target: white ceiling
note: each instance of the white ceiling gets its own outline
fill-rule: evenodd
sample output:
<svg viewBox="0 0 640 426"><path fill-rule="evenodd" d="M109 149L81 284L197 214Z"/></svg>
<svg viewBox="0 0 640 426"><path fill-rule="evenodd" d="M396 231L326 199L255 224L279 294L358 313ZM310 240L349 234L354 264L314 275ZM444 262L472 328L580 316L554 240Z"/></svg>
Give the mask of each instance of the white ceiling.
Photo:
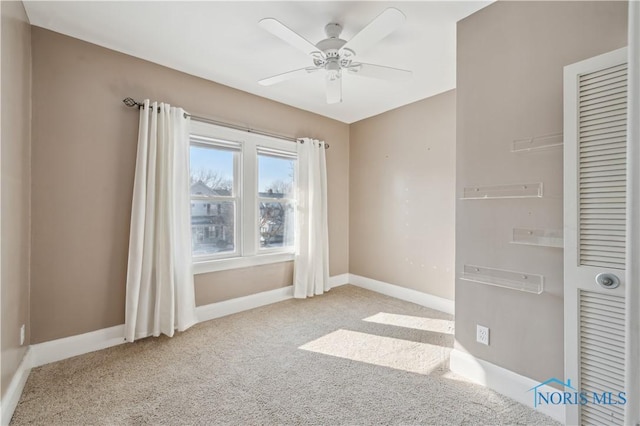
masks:
<svg viewBox="0 0 640 426"><path fill-rule="evenodd" d="M154 1L103 2L85 1L25 1L25 7L31 24L42 27L251 93L348 123L354 122L448 90L455 87L456 22L491 3L487 1L355 2L310 2L306 1L272 2L176 2ZM328 105L325 100L323 75L316 73L269 87L257 85L259 79L291 70L313 65L311 59L258 26L259 19L274 17L315 44L324 37L324 25L330 22L340 23L344 28L341 38L348 40L386 8L392 6L399 9L408 17L401 28L358 57L358 61L412 70L413 78L407 82L390 82L346 75L343 82L343 103Z"/></svg>

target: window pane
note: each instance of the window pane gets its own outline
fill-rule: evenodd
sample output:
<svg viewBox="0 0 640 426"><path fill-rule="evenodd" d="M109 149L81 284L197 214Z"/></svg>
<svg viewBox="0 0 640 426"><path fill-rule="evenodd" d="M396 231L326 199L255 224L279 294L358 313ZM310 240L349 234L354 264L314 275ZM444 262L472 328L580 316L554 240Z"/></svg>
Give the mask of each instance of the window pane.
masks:
<svg viewBox="0 0 640 426"><path fill-rule="evenodd" d="M288 202L260 202L259 207L260 248L267 248L293 246L294 240L294 212L293 205Z"/></svg>
<svg viewBox="0 0 640 426"><path fill-rule="evenodd" d="M235 213L234 202L215 202L199 200L191 200L191 207L192 249L193 256L200 256L235 251L234 229L234 223Z"/></svg>
<svg viewBox="0 0 640 426"><path fill-rule="evenodd" d="M211 196L232 196L234 169L234 158L235 152L227 150L192 145L190 148L190 182L192 195Z"/></svg>
<svg viewBox="0 0 640 426"><path fill-rule="evenodd" d="M292 197L295 166L295 159L265 155L258 155L258 185L259 197L268 198L288 198Z"/></svg>

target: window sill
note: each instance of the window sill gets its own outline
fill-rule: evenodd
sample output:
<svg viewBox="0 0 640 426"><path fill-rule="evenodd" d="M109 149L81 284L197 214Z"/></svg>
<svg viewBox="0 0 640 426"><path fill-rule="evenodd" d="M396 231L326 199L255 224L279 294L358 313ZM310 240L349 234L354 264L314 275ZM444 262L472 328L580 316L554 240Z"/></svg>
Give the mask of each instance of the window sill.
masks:
<svg viewBox="0 0 640 426"><path fill-rule="evenodd" d="M196 275L226 270L242 268L269 264L285 262L294 260L294 253L281 253L261 254L248 257L239 257L222 259L198 261L194 261L193 266L193 273Z"/></svg>

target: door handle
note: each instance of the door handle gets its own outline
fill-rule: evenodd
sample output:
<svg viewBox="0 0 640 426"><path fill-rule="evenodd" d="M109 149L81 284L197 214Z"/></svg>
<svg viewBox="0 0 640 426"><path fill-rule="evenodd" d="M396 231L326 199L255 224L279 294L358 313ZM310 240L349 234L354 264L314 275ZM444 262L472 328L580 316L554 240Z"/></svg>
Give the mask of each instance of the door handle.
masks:
<svg viewBox="0 0 640 426"><path fill-rule="evenodd" d="M618 277L614 274L610 273L600 273L595 277L595 281L603 288L608 289L615 289L620 285L620 281Z"/></svg>

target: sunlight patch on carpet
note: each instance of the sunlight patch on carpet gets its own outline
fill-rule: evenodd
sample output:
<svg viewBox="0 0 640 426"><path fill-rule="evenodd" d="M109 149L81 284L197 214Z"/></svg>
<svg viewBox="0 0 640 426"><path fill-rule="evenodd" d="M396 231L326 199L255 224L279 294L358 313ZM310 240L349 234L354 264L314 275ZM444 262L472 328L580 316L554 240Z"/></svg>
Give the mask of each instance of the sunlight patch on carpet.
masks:
<svg viewBox="0 0 640 426"><path fill-rule="evenodd" d="M299 349L376 365L421 374L429 374L436 370L443 370L451 348L423 343L347 330L340 329L301 346Z"/></svg>
<svg viewBox="0 0 640 426"><path fill-rule="evenodd" d="M372 316L362 320L364 321L413 329L454 335L454 322L449 320L429 318L380 312Z"/></svg>

